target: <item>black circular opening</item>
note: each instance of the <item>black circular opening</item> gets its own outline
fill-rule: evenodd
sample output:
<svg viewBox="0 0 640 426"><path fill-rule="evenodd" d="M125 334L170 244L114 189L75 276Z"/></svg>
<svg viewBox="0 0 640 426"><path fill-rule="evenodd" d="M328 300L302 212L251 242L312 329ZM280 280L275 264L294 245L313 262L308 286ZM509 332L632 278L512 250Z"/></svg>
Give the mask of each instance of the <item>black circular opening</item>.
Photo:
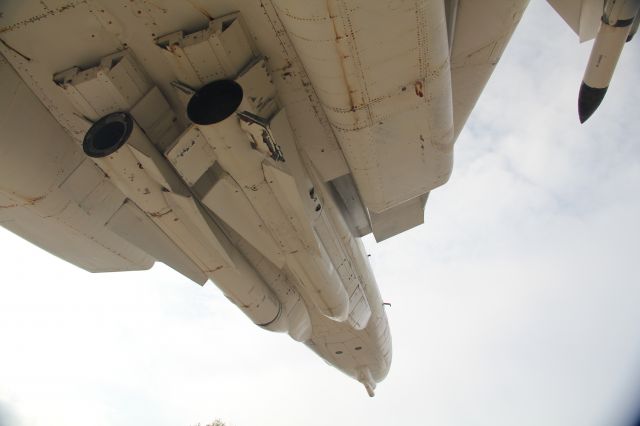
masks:
<svg viewBox="0 0 640 426"><path fill-rule="evenodd" d="M192 122L199 125L208 125L220 122L232 115L238 109L243 97L243 91L240 85L234 81L230 80L217 80L206 85L201 88L193 95L188 104L187 109L187 115Z"/></svg>
<svg viewBox="0 0 640 426"><path fill-rule="evenodd" d="M123 123L119 122L112 122L107 124L95 135L94 140L94 145L96 149L101 150L105 150L112 146L114 142L120 140L122 136L125 132L125 127Z"/></svg>
<svg viewBox="0 0 640 426"><path fill-rule="evenodd" d="M131 133L133 125L133 121L129 113L117 112L104 116L91 127L85 136L83 143L83 150L88 156L96 158L104 157L113 153L119 149L127 140Z"/></svg>

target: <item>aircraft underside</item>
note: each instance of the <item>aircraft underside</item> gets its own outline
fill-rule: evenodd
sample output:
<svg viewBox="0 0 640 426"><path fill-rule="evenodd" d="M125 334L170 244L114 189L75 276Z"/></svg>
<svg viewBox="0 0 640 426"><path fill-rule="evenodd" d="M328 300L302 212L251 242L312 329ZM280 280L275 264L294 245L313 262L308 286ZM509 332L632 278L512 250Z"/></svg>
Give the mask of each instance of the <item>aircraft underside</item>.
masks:
<svg viewBox="0 0 640 426"><path fill-rule="evenodd" d="M490 2L334 0L212 1L46 1L6 2L0 22L0 224L63 259L92 272L143 270L159 260L202 286L210 279L253 323L267 330L287 333L334 366L364 384L370 395L388 373L391 361L391 338L383 302L359 237L372 233L379 242L422 223L428 192L446 182L451 172L454 142L526 6L527 1ZM466 29L477 18L483 26L482 36Z"/></svg>

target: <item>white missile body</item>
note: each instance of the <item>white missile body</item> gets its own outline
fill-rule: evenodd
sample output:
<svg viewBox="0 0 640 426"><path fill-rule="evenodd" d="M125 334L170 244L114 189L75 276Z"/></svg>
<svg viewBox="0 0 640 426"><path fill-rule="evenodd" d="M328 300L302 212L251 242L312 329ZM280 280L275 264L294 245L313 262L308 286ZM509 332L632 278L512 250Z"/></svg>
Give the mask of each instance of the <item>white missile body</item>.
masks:
<svg viewBox="0 0 640 426"><path fill-rule="evenodd" d="M205 276L197 280L213 279L227 296L235 302L256 324L273 331L287 331L286 322L281 314L282 306L275 294L245 259L231 245L213 223L207 220L206 213L197 208L189 209L189 204L197 205L192 199L191 192L164 158L147 138L128 113L116 112L107 115L93 125L85 137L83 147L86 153L91 156L100 168L111 177L115 184L137 207L132 204L122 206L122 212L114 215L107 225L116 230L131 222L131 216L139 218L148 217L174 241L177 248L195 260L189 271L205 270ZM207 233L192 233L189 224L199 221L207 222ZM198 272L189 272L189 275L197 279ZM193 250L196 246L202 250ZM140 211L145 214L136 215Z"/></svg>
<svg viewBox="0 0 640 426"><path fill-rule="evenodd" d="M605 95L611 80L622 50L630 35L640 6L640 0L610 0L605 5L602 21L592 49L579 94L578 106L580 122L584 123L593 113L597 109Z"/></svg>

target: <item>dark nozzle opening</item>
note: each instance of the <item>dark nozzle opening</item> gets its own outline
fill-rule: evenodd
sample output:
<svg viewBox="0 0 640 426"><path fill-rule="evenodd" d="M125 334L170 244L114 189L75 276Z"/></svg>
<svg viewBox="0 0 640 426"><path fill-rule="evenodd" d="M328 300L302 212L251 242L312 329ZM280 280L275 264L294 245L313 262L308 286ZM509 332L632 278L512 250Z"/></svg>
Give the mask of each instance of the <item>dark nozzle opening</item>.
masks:
<svg viewBox="0 0 640 426"><path fill-rule="evenodd" d="M208 125L220 122L232 115L238 109L243 97L243 91L241 86L233 80L217 80L206 85L201 88L193 95L188 104L187 109L188 118L194 123L200 125Z"/></svg>
<svg viewBox="0 0 640 426"><path fill-rule="evenodd" d="M125 112L114 112L103 117L95 123L93 125L86 134L83 141L83 150L89 156L95 158L99 158L107 156L117 151L120 147L126 143L133 129L133 120L129 114Z"/></svg>

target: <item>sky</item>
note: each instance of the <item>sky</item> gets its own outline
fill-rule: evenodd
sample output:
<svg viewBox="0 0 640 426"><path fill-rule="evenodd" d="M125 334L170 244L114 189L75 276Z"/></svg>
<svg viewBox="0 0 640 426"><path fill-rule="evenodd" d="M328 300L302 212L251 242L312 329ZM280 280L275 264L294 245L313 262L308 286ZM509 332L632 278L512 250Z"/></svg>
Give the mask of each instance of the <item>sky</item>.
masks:
<svg viewBox="0 0 640 426"><path fill-rule="evenodd" d="M453 176L448 184L430 194L424 225L378 245L370 238L364 239L384 300L393 305L387 310L394 343L394 360L388 378L378 385L376 398L369 398L361 385L326 364L303 345L256 327L210 283L202 288L159 263L151 271L113 274L89 274L52 256L0 228L0 426L153 425L193 425L219 418L232 426L406 425L475 426L530 425L563 426L630 425L640 401L640 156L638 114L640 54L636 41L625 49L604 103L585 125L578 124L577 94L591 44L578 45L577 37L544 1L533 1L457 143Z"/></svg>

